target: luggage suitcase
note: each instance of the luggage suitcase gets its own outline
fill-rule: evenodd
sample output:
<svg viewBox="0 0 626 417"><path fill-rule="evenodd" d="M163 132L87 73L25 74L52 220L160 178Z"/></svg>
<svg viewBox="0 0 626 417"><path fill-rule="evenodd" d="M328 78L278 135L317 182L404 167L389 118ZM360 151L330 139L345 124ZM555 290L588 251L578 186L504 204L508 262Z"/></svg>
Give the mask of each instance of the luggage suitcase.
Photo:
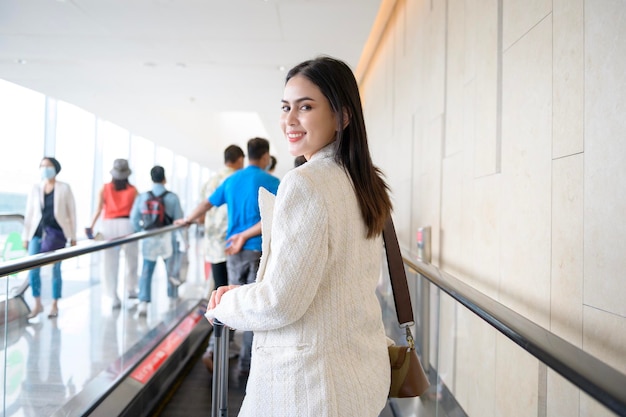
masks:
<svg viewBox="0 0 626 417"><path fill-rule="evenodd" d="M213 325L213 330L215 337L213 371L212 402L212 417L228 417L228 398L229 358L229 333L230 329L214 318Z"/></svg>

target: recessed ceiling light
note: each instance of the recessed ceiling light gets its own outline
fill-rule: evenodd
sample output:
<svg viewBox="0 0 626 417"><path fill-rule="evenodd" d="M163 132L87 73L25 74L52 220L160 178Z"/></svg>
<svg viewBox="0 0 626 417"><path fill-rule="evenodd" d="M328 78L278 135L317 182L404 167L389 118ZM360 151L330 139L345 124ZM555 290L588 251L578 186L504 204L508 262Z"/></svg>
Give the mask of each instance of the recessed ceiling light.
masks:
<svg viewBox="0 0 626 417"><path fill-rule="evenodd" d="M17 58L16 63L21 64L25 64L28 62L24 59L18 59Z"/></svg>
<svg viewBox="0 0 626 417"><path fill-rule="evenodd" d="M282 65L278 67L278 70L282 72L284 72L286 69L286 67Z"/></svg>
<svg viewBox="0 0 626 417"><path fill-rule="evenodd" d="M176 62L176 66L180 68L186 68L186 64L182 62L178 62L177 64Z"/></svg>

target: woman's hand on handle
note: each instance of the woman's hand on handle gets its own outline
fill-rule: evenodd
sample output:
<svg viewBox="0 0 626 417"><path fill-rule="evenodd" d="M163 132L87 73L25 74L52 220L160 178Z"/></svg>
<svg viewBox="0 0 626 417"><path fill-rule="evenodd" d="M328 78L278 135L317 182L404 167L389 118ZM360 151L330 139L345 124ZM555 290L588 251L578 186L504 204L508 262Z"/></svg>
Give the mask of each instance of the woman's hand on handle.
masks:
<svg viewBox="0 0 626 417"><path fill-rule="evenodd" d="M241 285L230 285L226 286L222 286L213 291L212 291L210 299L206 310L211 310L215 308L220 302L223 294L231 290L239 287ZM209 322L213 325L213 320L208 318Z"/></svg>

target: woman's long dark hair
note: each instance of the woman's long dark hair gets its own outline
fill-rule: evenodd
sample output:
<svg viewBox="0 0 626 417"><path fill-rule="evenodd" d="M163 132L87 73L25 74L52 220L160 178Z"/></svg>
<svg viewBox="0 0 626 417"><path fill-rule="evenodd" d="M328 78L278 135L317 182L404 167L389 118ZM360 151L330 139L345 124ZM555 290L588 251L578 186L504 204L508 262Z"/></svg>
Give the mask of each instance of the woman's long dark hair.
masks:
<svg viewBox="0 0 626 417"><path fill-rule="evenodd" d="M114 189L117 191L123 190L127 188L129 185L130 184L127 178L125 179L112 179L112 183L114 184Z"/></svg>
<svg viewBox="0 0 626 417"><path fill-rule="evenodd" d="M368 228L367 238L377 237L382 232L386 220L390 214L392 206L388 192L389 188L382 176L382 172L373 165L368 146L367 136L358 86L352 70L342 61L330 57L322 56L315 59L302 62L289 71L286 78L286 82L296 75L302 75L315 84L329 101L332 109L336 113L337 125L337 133L336 140L338 144L335 159L348 173L352 181L364 221Z"/></svg>

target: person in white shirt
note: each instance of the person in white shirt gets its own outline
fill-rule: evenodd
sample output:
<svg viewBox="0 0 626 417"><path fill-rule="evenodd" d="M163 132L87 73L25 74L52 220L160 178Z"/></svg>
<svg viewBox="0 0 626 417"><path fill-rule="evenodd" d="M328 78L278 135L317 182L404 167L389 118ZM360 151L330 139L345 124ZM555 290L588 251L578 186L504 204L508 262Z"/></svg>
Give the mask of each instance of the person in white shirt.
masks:
<svg viewBox="0 0 626 417"><path fill-rule="evenodd" d="M204 250L205 272L207 280L211 275L214 283L212 290L228 284L226 245L226 238L228 226L228 215L227 204L217 207L213 207L205 213L204 228ZM243 168L245 155L242 149L236 145L230 145L224 151L224 168L210 177L203 187L201 199L205 202L217 188L229 177L235 172ZM209 372L213 372L213 362L212 362L215 338L212 332L209 341L208 346L203 356L203 362ZM234 341L234 333L230 332L229 357L234 358L238 356L240 348Z"/></svg>

